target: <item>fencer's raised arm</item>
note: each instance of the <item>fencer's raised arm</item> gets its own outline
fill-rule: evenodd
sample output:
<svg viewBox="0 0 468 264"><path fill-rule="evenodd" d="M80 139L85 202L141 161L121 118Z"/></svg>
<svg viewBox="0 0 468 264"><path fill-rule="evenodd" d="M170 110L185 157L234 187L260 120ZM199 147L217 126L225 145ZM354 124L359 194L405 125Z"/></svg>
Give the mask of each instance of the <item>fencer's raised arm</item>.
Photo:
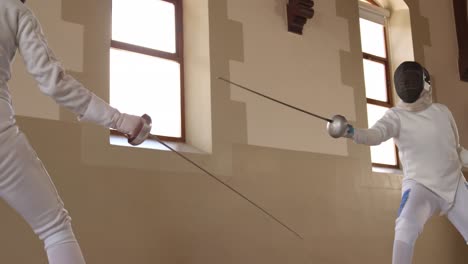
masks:
<svg viewBox="0 0 468 264"><path fill-rule="evenodd" d="M378 145L384 142L393 137L397 137L399 135L400 125L400 121L396 113L391 109L389 109L382 118L377 121L371 128L367 129L354 129L353 139L355 143L369 145L371 146Z"/></svg>
<svg viewBox="0 0 468 264"><path fill-rule="evenodd" d="M41 91L52 98L59 104L67 108L76 114L80 121L89 121L110 128L116 129L124 134L133 135L137 133L142 121L140 117L120 113L118 110L112 107L87 89L80 83L67 73L52 51L49 47L40 25L37 19L27 7L24 6L19 10L16 35L16 44L22 56L28 72L35 78Z"/></svg>
<svg viewBox="0 0 468 264"><path fill-rule="evenodd" d="M399 133L400 127L400 122L398 117L395 112L391 109L389 109L382 118L375 123L371 128L367 129L355 129L352 125L348 124L346 119L342 116L338 115L334 116L331 123L327 124L327 130L329 134L333 137L343 137L352 138L355 143L369 145L378 145L387 140L393 137L397 137Z"/></svg>
<svg viewBox="0 0 468 264"><path fill-rule="evenodd" d="M468 150L467 150L462 146L460 145L459 140L459 135L457 126L454 118L451 112L447 107L443 107L442 109L444 109L447 113L449 117L452 129L454 133L457 149L457 153L458 151L460 161L463 167L468 167Z"/></svg>

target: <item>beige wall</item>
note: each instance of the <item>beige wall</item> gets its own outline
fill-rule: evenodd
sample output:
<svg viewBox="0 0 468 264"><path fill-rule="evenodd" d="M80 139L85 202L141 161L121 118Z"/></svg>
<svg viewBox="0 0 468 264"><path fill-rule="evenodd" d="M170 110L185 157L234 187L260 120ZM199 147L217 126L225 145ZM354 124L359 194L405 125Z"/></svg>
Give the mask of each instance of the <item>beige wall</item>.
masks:
<svg viewBox="0 0 468 264"><path fill-rule="evenodd" d="M200 83L211 83L211 116L212 152L208 154L187 154L290 226L305 238L301 241L236 195L174 155L165 151L109 146L105 129L76 123L67 111L61 110L38 116L56 120L41 119L31 110L25 111L18 121L48 169L73 218L76 232L89 263L188 263L390 263L394 221L400 198L400 178L390 175L375 175L370 172L369 149L343 140L334 141L326 136L325 124L234 90L215 78L224 76L309 110L328 116L338 112L346 114L356 126L363 127L367 124L359 36L357 2L348 0L316 1L316 16L307 23L302 38L286 32L284 8L285 1L208 0L209 11L210 79ZM413 28L415 58L424 63L433 75L437 99L451 108L459 125L461 140L467 146L468 128L464 120L468 85L457 81L456 64L456 43L451 6L442 1L424 0L429 4L422 6L418 0L408 0ZM84 30L65 33L82 39L71 54L83 54L67 60L68 51L62 56L79 80L103 98L108 98L108 53L110 17L110 0L66 0L61 1L43 0L37 10L38 16L45 19L61 10L60 25ZM430 221L417 245L416 263L465 263L468 255L462 239L445 219L437 217ZM3 204L1 209L0 244L3 263L45 263L41 247L23 221ZM59 47L65 39L44 22L52 47ZM33 105L46 112L48 103L39 101ZM30 85L13 85L12 89L35 89ZM24 95L15 97L16 101L25 100Z"/></svg>
<svg viewBox="0 0 468 264"><path fill-rule="evenodd" d="M232 80L242 83L256 90L308 111L329 117L338 113L344 114L352 121L356 120L354 101L354 90L349 86L341 82L342 76L340 69L340 51L348 52L350 48L349 43L348 22L345 18L336 16L336 5L334 1L328 1L321 3L315 18L308 23L303 36L288 33L286 22L286 1L254 0L230 0L228 4L228 18L242 23L242 34L244 57L242 61L233 60L230 64L230 76ZM286 109L282 106L238 89L233 89L231 99L246 102L248 144L285 149L343 155L347 155L347 149L345 140L334 140L324 131L325 121L313 119L309 116L294 110Z"/></svg>

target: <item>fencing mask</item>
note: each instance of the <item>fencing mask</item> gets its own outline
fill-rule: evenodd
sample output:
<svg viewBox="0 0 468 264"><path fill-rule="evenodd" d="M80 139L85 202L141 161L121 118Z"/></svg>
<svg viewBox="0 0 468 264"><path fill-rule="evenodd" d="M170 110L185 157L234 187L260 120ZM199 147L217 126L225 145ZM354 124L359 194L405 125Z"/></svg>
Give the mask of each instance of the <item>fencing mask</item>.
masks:
<svg viewBox="0 0 468 264"><path fill-rule="evenodd" d="M408 103L412 103L416 101L420 96L421 92L425 89L429 89L430 83L430 76L427 70L417 62L407 61L399 65L395 72L394 77L394 82L397 94L403 102Z"/></svg>

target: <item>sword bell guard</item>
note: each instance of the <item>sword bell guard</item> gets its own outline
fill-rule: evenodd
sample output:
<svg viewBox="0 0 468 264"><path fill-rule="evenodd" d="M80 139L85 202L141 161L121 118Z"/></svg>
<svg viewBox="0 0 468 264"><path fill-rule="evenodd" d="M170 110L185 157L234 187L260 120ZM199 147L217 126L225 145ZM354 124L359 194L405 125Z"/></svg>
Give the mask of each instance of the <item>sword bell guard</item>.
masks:
<svg viewBox="0 0 468 264"><path fill-rule="evenodd" d="M348 122L346 118L344 116L340 115L336 115L332 117L332 122L327 123L327 130L330 136L334 137L332 138L337 138L342 137L346 134L348 127Z"/></svg>
<svg viewBox="0 0 468 264"><path fill-rule="evenodd" d="M147 139L150 134L152 127L152 120L150 116L146 114L145 113L142 117L143 121L143 125L139 133L134 137L128 139L128 143L134 146L138 145L142 143Z"/></svg>

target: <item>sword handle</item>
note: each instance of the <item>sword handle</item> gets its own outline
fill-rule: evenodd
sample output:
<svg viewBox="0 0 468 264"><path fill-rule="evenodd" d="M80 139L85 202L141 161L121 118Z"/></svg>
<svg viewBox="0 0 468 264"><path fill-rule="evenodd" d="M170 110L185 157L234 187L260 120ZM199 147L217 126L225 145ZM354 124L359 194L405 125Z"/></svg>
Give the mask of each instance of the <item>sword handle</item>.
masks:
<svg viewBox="0 0 468 264"><path fill-rule="evenodd" d="M147 139L150 134L152 127L152 120L150 116L146 114L145 114L141 117L143 123L141 128L137 135L131 138L128 138L128 143L134 146L138 145L142 143Z"/></svg>

